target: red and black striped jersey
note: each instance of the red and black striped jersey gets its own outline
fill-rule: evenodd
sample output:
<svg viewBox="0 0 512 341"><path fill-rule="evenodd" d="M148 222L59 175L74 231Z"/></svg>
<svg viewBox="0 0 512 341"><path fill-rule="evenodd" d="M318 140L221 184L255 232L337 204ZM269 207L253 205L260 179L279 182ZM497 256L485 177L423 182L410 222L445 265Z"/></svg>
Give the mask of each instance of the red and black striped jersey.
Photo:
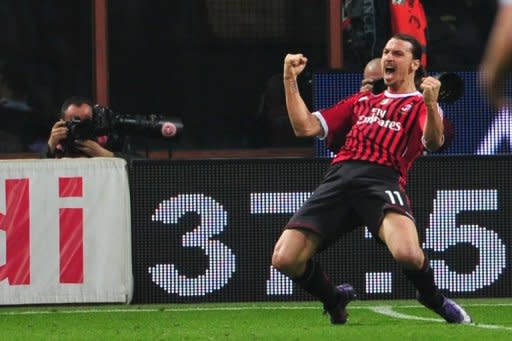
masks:
<svg viewBox="0 0 512 341"><path fill-rule="evenodd" d="M345 142L340 148L332 162L336 163L348 160L358 160L372 162L394 168L400 173L400 184L405 186L407 178L407 173L413 162L422 152L424 148L422 141L423 132L427 113L422 94L418 92L403 94L393 94L386 91L375 96L370 92L361 92L345 99L333 106L314 113L318 118L324 130L324 138L331 138L336 135L347 132ZM443 111L439 110L441 116Z"/></svg>

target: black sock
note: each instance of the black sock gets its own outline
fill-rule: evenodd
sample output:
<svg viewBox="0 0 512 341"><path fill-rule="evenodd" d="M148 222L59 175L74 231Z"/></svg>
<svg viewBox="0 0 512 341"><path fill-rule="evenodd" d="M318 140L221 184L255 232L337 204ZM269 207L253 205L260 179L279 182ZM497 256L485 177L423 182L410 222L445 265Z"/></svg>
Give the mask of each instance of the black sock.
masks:
<svg viewBox="0 0 512 341"><path fill-rule="evenodd" d="M440 291L435 283L434 277L434 273L427 258L425 257L424 263L421 269L417 270L410 270L404 269L403 272L407 278L414 286L417 290L420 296L422 301L432 308L437 308L441 306L444 301L444 297Z"/></svg>
<svg viewBox="0 0 512 341"><path fill-rule="evenodd" d="M338 293L329 278L324 272L319 263L310 259L306 265L305 273L300 277L293 280L296 283L306 291L320 300L327 309L331 308L337 305L339 300Z"/></svg>

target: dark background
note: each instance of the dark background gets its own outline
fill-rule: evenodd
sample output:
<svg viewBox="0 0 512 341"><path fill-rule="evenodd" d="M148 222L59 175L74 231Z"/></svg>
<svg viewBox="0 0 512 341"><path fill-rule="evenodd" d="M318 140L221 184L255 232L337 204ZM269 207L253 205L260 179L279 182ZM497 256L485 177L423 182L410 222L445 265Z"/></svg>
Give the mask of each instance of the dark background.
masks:
<svg viewBox="0 0 512 341"><path fill-rule="evenodd" d="M312 146L312 141L293 138L287 119L280 110L268 109L282 104L280 74L285 53L302 52L309 58L308 69L300 82L305 97L311 96L311 72L328 69L328 29L327 0L176 0L172 1L108 0L110 105L115 111L131 113L159 113L182 117L186 132L175 148L182 149L213 149ZM21 65L27 81L27 99L48 131L63 100L70 95L92 96L92 0L2 0L0 4L0 61L13 61ZM451 1L428 0L423 2L429 21L429 70L475 71L481 57L495 10L494 1L481 0ZM351 60L349 50L344 71L360 72L363 61Z"/></svg>

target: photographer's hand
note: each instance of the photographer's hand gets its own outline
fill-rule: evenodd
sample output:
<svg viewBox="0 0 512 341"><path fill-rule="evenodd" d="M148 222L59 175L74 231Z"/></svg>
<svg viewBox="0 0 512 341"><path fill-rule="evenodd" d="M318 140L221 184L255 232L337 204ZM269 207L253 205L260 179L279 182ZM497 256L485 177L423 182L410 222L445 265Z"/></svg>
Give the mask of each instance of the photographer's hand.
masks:
<svg viewBox="0 0 512 341"><path fill-rule="evenodd" d="M363 79L361 83L360 92L368 91L372 91L375 79L366 78L364 79Z"/></svg>
<svg viewBox="0 0 512 341"><path fill-rule="evenodd" d="M48 141L48 145L49 151L51 154L55 153L55 150L60 141L66 138L68 131L68 130L65 125L66 124L64 120L58 120L52 127L50 136Z"/></svg>
<svg viewBox="0 0 512 341"><path fill-rule="evenodd" d="M90 157L113 157L114 153L108 150L101 146L98 142L91 140L75 140L74 143L75 141L76 148L85 154Z"/></svg>

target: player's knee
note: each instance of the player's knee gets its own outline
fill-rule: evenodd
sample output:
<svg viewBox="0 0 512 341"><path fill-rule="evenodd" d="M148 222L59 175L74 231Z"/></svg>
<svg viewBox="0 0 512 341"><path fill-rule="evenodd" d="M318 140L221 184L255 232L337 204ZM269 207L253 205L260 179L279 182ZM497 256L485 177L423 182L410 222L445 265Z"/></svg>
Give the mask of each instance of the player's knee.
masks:
<svg viewBox="0 0 512 341"><path fill-rule="evenodd" d="M276 250L273 254L272 259L272 266L281 272L287 275L291 276L295 275L296 270L298 266L297 258L292 255L281 251Z"/></svg>
<svg viewBox="0 0 512 341"><path fill-rule="evenodd" d="M409 248L405 247L397 250L393 253L393 256L396 261L404 266L404 267L412 269L420 269L423 264L423 254L421 249L415 248Z"/></svg>

